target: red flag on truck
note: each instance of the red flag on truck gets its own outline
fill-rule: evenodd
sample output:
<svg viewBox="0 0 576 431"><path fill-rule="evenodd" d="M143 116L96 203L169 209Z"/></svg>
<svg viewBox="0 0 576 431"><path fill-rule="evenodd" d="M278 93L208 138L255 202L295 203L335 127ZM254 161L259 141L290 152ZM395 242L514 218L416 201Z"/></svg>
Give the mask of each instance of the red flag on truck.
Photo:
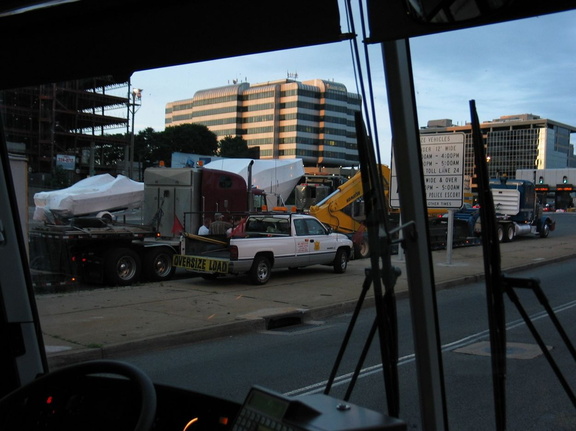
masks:
<svg viewBox="0 0 576 431"><path fill-rule="evenodd" d="M172 230L171 229L172 234L178 234L184 231L184 227L181 223L176 215L175 214L174 219Z"/></svg>
<svg viewBox="0 0 576 431"><path fill-rule="evenodd" d="M247 218L242 218L239 222L237 226L236 225L231 228L230 237L241 237L245 236L246 224L246 222Z"/></svg>

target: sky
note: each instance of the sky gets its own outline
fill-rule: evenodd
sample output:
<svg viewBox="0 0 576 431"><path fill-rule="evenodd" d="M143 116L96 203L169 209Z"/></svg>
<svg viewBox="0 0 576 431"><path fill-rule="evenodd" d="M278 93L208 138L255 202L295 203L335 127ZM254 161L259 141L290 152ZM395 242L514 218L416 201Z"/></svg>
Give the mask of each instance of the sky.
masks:
<svg viewBox="0 0 576 431"><path fill-rule="evenodd" d="M470 122L469 101L474 98L480 121L490 121L504 115L529 113L576 127L576 10L505 23L414 38L410 42L419 127L425 126L430 119L451 119L455 125ZM164 110L168 102L192 98L197 91L232 84L233 79L255 84L287 78L288 74L297 74L299 81L318 79L332 80L344 84L350 92L360 93L360 88L356 78L350 42L337 43L165 68L134 73L131 78L131 86L143 89L141 105L135 116L135 131L150 127L157 131L164 131ZM390 163L391 139L387 98L380 45L369 45L369 59L379 144L383 163ZM363 63L362 71L367 89L368 68ZM571 139L576 145L576 133ZM356 23L357 33L362 28Z"/></svg>

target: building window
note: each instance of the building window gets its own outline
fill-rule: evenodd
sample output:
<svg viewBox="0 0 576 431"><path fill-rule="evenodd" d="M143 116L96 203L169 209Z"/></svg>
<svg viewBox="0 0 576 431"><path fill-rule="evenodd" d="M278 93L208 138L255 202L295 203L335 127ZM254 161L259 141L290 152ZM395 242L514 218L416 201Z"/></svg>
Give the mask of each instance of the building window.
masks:
<svg viewBox="0 0 576 431"><path fill-rule="evenodd" d="M193 118L192 114L184 114L180 115L176 115L172 116L173 121L184 121L189 120Z"/></svg>
<svg viewBox="0 0 576 431"><path fill-rule="evenodd" d="M273 126L269 126L267 127L263 127L247 128L246 130L246 134L255 134L272 133L273 131Z"/></svg>
<svg viewBox="0 0 576 431"><path fill-rule="evenodd" d="M239 111L238 107L235 105L231 105L233 106L227 106L219 108L213 109L199 110L195 110L192 115L196 118L200 117L217 115L227 113L238 113Z"/></svg>
<svg viewBox="0 0 576 431"><path fill-rule="evenodd" d="M270 110L274 108L274 103L269 103L265 104L253 105L245 106L243 110L245 112L249 112L265 110Z"/></svg>
<svg viewBox="0 0 576 431"><path fill-rule="evenodd" d="M250 93L246 94L242 97L243 101L255 100L259 99L268 98L273 98L276 92L272 91L267 91L265 92L258 92Z"/></svg>
<svg viewBox="0 0 576 431"><path fill-rule="evenodd" d="M209 98L194 100L194 105L197 106L209 105L214 104L232 102L239 102L241 97L235 94L233 95L229 95L211 98Z"/></svg>
<svg viewBox="0 0 576 431"><path fill-rule="evenodd" d="M271 114L266 114L268 115L262 115L247 117L242 119L243 124L244 123L248 123L261 122L273 121L275 115Z"/></svg>
<svg viewBox="0 0 576 431"><path fill-rule="evenodd" d="M174 110L172 111L188 110L193 108L194 104L193 102L189 102L189 103L173 105L172 109Z"/></svg>

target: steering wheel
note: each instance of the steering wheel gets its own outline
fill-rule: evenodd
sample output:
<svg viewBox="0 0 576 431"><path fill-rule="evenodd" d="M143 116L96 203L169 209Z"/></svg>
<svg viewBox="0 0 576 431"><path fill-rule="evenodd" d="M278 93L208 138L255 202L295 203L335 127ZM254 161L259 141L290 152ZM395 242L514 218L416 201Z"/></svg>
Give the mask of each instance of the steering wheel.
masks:
<svg viewBox="0 0 576 431"><path fill-rule="evenodd" d="M156 415L156 393L153 383L143 371L128 363L110 360L94 360L65 367L40 377L8 394L0 400L0 420L14 414L13 407L15 402L22 401L38 392L43 388L53 385L58 385L62 386L63 382L72 381L77 378L93 374L100 374L105 373L125 377L137 387L140 398L140 409L137 423L133 431L147 431L151 429Z"/></svg>

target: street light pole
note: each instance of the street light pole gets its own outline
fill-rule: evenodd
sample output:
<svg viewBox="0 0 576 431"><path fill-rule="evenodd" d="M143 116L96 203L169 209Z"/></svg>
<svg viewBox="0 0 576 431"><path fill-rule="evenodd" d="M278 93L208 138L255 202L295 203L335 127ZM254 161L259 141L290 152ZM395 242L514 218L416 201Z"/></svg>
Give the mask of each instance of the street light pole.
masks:
<svg viewBox="0 0 576 431"><path fill-rule="evenodd" d="M131 92L132 102L128 104L131 108L131 135L129 155L129 159L128 174L129 178L133 179L134 152L134 148L135 132L134 130L135 126L135 114L142 103L137 104L136 100L141 101L142 94L141 94L143 90L138 88L133 88Z"/></svg>

